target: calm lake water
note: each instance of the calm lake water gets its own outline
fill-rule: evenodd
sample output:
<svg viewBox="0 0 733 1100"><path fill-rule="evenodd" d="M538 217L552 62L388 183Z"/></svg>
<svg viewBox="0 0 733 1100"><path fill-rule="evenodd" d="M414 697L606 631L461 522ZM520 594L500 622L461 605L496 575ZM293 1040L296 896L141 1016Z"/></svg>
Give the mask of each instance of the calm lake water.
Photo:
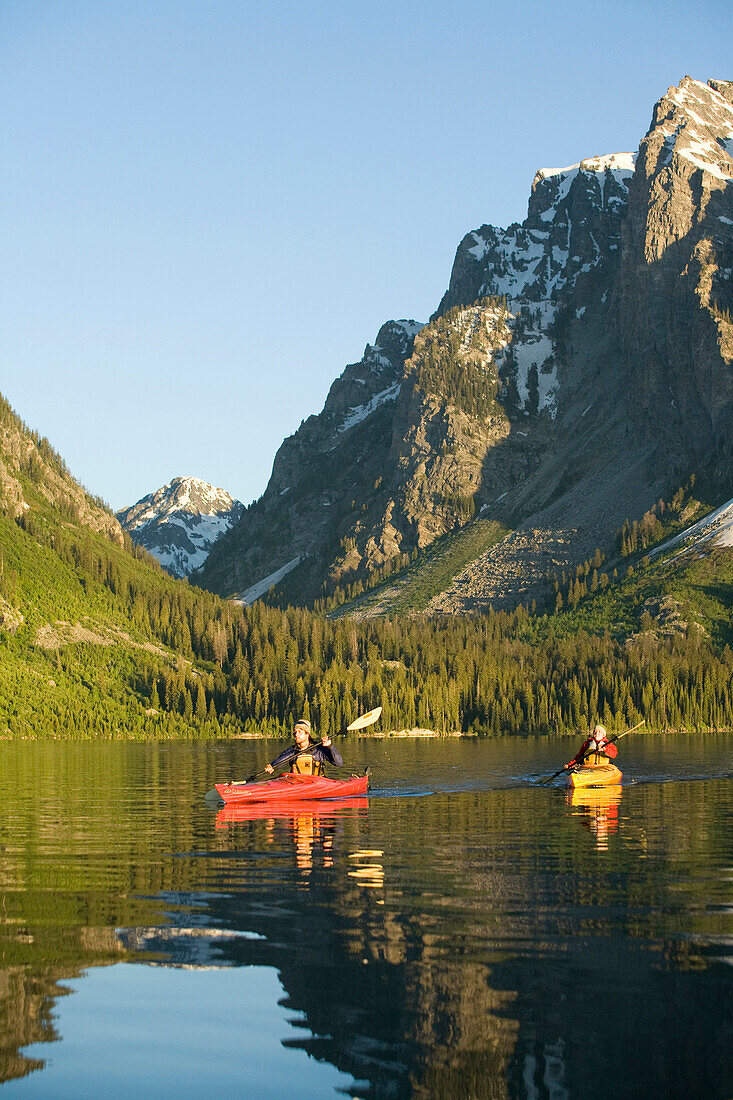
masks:
<svg viewBox="0 0 733 1100"><path fill-rule="evenodd" d="M578 747L568 740L348 740L342 751L355 770L371 764L370 798L278 816L266 810L237 814L220 811L203 797L215 782L249 775L283 747L274 742L68 744L3 743L0 768L0 1078L7 1097L308 1097L473 1098L733 1097L733 737L632 735L620 744L623 790L572 795L559 786L539 786L536 777L556 770Z"/></svg>

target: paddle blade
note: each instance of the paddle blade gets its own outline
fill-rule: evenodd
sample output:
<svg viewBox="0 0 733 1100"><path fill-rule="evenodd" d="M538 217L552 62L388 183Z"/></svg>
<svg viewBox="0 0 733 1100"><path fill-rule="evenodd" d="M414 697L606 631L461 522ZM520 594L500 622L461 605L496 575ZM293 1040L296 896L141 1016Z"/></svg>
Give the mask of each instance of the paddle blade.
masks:
<svg viewBox="0 0 733 1100"><path fill-rule="evenodd" d="M364 728L373 724L378 720L382 712L382 707L380 706L358 718L347 727L348 730L356 730Z"/></svg>

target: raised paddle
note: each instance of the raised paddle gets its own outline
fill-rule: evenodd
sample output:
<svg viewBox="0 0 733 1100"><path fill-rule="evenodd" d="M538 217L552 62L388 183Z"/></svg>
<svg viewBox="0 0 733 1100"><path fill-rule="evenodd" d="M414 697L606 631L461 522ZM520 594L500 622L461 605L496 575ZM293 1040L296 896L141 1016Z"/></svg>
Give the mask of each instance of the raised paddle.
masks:
<svg viewBox="0 0 733 1100"><path fill-rule="evenodd" d="M645 724L645 720L641 720L638 724L627 730L608 739L606 743L611 744L623 737L633 732ZM555 773L547 778L541 780L539 785L544 785L550 782L565 771L570 769L571 765L565 765ZM597 750L588 750L577 763L579 767L587 757L593 754Z"/></svg>
<svg viewBox="0 0 733 1100"><path fill-rule="evenodd" d="M343 736L347 733L365 728L377 722L382 712L382 706L362 715L345 728L337 732L333 736ZM324 743L320 740L302 750L291 750L291 754L278 765L283 767L302 755L309 754L314 749L320 746ZM238 782L250 783L266 773L266 768ZM230 781L229 787L236 781Z"/></svg>

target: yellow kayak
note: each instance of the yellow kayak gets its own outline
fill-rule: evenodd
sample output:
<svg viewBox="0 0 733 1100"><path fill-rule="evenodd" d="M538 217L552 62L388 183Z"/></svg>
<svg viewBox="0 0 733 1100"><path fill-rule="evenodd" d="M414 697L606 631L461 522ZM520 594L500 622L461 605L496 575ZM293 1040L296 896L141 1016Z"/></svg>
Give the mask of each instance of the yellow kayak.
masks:
<svg viewBox="0 0 733 1100"><path fill-rule="evenodd" d="M622 772L612 763L594 764L585 763L574 771L569 772L566 777L568 785L573 788L588 787L601 787L614 786L620 784L622 779Z"/></svg>

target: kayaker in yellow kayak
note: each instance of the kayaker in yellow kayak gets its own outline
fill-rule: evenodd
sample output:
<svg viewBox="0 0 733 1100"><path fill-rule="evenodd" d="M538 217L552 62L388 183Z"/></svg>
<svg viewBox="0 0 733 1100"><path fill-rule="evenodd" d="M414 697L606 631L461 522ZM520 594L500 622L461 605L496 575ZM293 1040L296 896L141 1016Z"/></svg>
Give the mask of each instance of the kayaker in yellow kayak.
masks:
<svg viewBox="0 0 733 1100"><path fill-rule="evenodd" d="M608 741L606 730L602 725L596 725L590 735L584 742L577 754L564 766L565 770L584 764L596 765L606 763L608 759L616 758L618 750L616 745Z"/></svg>
<svg viewBox="0 0 733 1100"><path fill-rule="evenodd" d="M282 752L263 769L268 773L272 773L276 768L292 761L291 772L298 774L315 775L323 775L323 762L330 763L337 767L343 766L343 760L327 735L323 736L317 745L313 744L311 737L311 723L302 717L295 725L293 732L295 744Z"/></svg>

